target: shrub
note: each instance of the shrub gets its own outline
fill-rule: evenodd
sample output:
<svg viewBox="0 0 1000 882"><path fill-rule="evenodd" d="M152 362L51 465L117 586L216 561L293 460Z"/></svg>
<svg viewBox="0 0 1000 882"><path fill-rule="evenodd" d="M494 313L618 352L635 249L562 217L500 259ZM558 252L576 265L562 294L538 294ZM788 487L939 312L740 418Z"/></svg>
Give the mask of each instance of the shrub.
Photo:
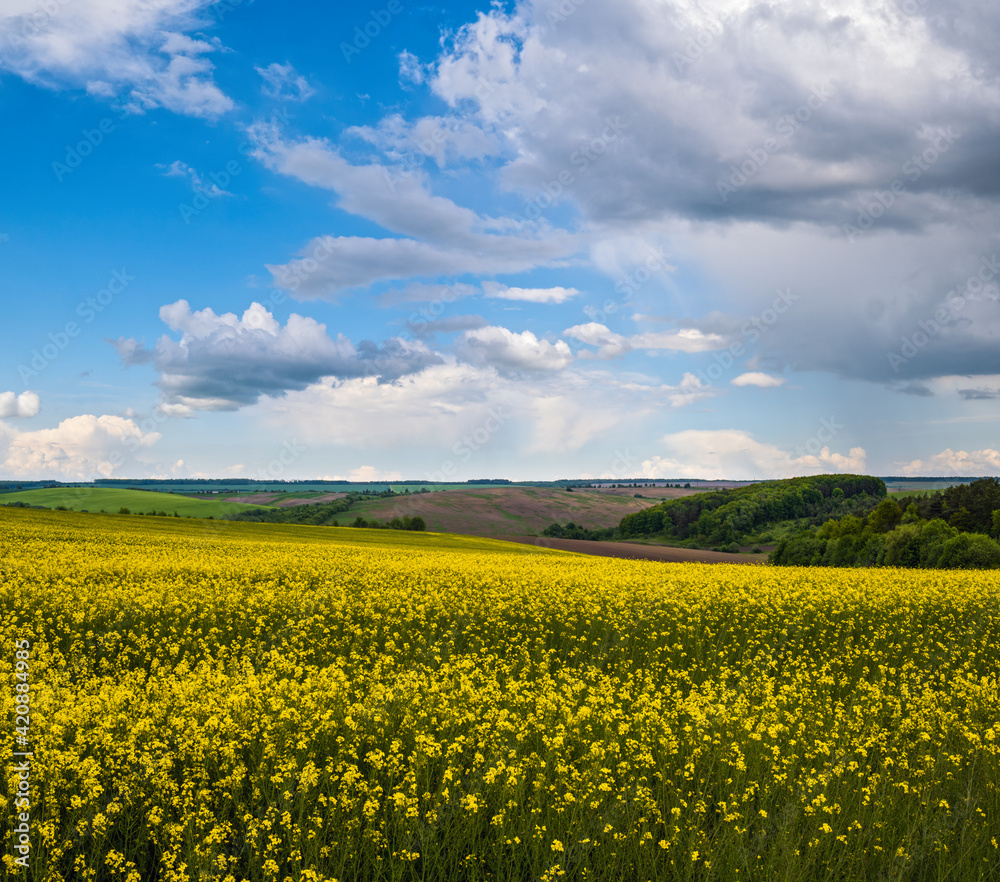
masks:
<svg viewBox="0 0 1000 882"><path fill-rule="evenodd" d="M941 568L960 568L983 569L1000 567L1000 545L983 534L964 533L946 542L938 564Z"/></svg>

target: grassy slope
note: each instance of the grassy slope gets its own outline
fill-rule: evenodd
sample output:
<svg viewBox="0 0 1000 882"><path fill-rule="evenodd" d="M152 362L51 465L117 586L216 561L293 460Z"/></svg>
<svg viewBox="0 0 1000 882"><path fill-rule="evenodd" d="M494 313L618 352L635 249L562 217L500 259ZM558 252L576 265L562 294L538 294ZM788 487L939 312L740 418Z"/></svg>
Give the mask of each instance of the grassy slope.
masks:
<svg viewBox="0 0 1000 882"><path fill-rule="evenodd" d="M571 491L546 488L515 488L500 487L453 490L374 500L355 504L344 516L343 521L349 522L359 515L367 519L387 520L406 515L424 517L428 530L486 536L534 535L553 522L565 523L571 521L588 528L617 526L624 515L647 508L663 500L656 498L637 499L633 496L585 489ZM689 495L690 491L674 491L680 495Z"/></svg>
<svg viewBox="0 0 1000 882"><path fill-rule="evenodd" d="M177 494L122 489L83 487L34 490L0 494L0 505L17 502L53 508L60 505L74 511L83 511L117 513L122 506L134 512L164 511L170 516L176 511L179 515L206 518L211 516L216 518L242 510L262 507L212 500L200 500Z"/></svg>
<svg viewBox="0 0 1000 882"><path fill-rule="evenodd" d="M87 541L93 530L111 530L118 538L133 535L138 538L164 536L182 541L229 542L273 542L277 544L324 544L347 546L368 546L383 549L414 549L451 552L559 555L574 558L581 556L570 552L462 535L344 527L340 528L197 519L152 518L147 516L12 509L0 507L0 532L8 525L31 523L35 526L47 525L79 533L80 541Z"/></svg>

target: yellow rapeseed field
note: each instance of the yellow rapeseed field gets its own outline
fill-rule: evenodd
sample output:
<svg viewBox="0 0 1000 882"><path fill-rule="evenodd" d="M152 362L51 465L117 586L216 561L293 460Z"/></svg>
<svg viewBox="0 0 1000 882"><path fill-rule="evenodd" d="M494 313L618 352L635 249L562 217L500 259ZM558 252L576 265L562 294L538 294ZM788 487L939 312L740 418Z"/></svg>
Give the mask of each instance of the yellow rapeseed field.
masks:
<svg viewBox="0 0 1000 882"><path fill-rule="evenodd" d="M952 880L1000 878L1000 632L1000 574L665 564L593 558L448 536L0 509L0 610L7 689L1 690L4 757L15 749L15 670L30 676L30 880L46 880L294 880ZM13 851L17 773L8 760L0 803L4 875L22 874ZM15 640L30 642L29 660L17 667Z"/></svg>

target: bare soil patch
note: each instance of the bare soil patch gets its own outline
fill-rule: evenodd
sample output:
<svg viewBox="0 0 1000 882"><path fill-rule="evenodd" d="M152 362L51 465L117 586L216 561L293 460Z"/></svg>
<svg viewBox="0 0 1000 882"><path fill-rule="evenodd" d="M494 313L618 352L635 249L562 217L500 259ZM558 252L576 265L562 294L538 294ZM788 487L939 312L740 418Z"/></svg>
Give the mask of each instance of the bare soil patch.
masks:
<svg viewBox="0 0 1000 882"><path fill-rule="evenodd" d="M540 532L553 522L572 522L589 529L615 527L625 515L648 508L658 503L659 499L634 499L634 492L583 489L570 491L551 488L499 487L449 490L379 499L355 504L345 516L348 521L359 515L367 519L387 520L405 515L423 517L428 530L488 537L503 537ZM673 493L687 492L673 489Z"/></svg>
<svg viewBox="0 0 1000 882"><path fill-rule="evenodd" d="M244 494L229 497L224 501L246 503L256 505L263 505L283 507L289 507L310 504L318 504L335 501L346 496L345 492L338 493L327 493L306 498L277 499L284 494L276 493L266 493Z"/></svg>
<svg viewBox="0 0 1000 882"><path fill-rule="evenodd" d="M606 488L587 488L586 492L595 492L608 495L635 497L635 494L641 494L641 498L651 500L649 506L663 500L679 498L706 492L701 489L692 489L657 487L639 488ZM584 492L575 490L572 492Z"/></svg>
<svg viewBox="0 0 1000 882"><path fill-rule="evenodd" d="M524 536L501 537L508 541L591 555L640 560L649 560L665 562L692 562L713 563L766 564L767 556L762 554L754 555L734 554L704 550L656 546L619 542L608 542Z"/></svg>

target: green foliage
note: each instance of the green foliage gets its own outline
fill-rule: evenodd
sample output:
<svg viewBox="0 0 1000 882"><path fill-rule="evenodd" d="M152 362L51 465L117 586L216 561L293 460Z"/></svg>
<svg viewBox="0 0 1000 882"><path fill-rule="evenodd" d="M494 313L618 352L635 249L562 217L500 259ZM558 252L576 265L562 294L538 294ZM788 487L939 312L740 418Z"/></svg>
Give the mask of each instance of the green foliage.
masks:
<svg viewBox="0 0 1000 882"><path fill-rule="evenodd" d="M354 500L361 498L361 494L352 494L342 499L327 503L298 505L270 509L256 508L230 515L229 520L271 523L298 524L322 526L336 526L336 516L347 511Z"/></svg>
<svg viewBox="0 0 1000 882"><path fill-rule="evenodd" d="M573 522L569 522L563 526L558 523L552 523L541 532L544 537L605 541L616 538L616 528L600 528L590 529L577 525Z"/></svg>
<svg viewBox="0 0 1000 882"><path fill-rule="evenodd" d="M893 500L884 500L866 519L850 516L826 522L817 530L803 530L779 543L769 560L774 564L808 566L885 566L915 568L958 568L983 569L1000 567L1000 543L982 533L961 531L957 524L969 523L968 519L952 515L950 523L941 518L922 520L913 516L917 510L912 502L903 516Z"/></svg>
<svg viewBox="0 0 1000 882"><path fill-rule="evenodd" d="M993 515L1000 507L1000 479L993 477L977 480L965 485L957 485L934 493L912 498L921 518L927 520L941 518L961 531L997 535L997 527Z"/></svg>
<svg viewBox="0 0 1000 882"><path fill-rule="evenodd" d="M814 525L848 514L866 514L887 495L884 483L879 478L856 475L823 475L812 477L763 482L735 489L713 491L664 502L643 511L628 515L621 521L615 538L624 539L655 536L705 547L724 547L763 541L761 533L771 527L791 520L806 519ZM897 522L902 515L893 501Z"/></svg>
<svg viewBox="0 0 1000 882"><path fill-rule="evenodd" d="M887 498L880 503L869 518L869 524L875 532L884 533L891 531L901 522L903 514L896 501Z"/></svg>
<svg viewBox="0 0 1000 882"><path fill-rule="evenodd" d="M355 527L373 529L390 529L399 530L422 531L427 529L423 518L419 516L414 517L406 516L401 518L396 517L387 522L382 522L375 520L366 520L362 517L358 516L351 526Z"/></svg>
<svg viewBox="0 0 1000 882"><path fill-rule="evenodd" d="M942 568L989 569L1000 567L1000 544L983 534L971 533L963 533L945 543L938 565Z"/></svg>

